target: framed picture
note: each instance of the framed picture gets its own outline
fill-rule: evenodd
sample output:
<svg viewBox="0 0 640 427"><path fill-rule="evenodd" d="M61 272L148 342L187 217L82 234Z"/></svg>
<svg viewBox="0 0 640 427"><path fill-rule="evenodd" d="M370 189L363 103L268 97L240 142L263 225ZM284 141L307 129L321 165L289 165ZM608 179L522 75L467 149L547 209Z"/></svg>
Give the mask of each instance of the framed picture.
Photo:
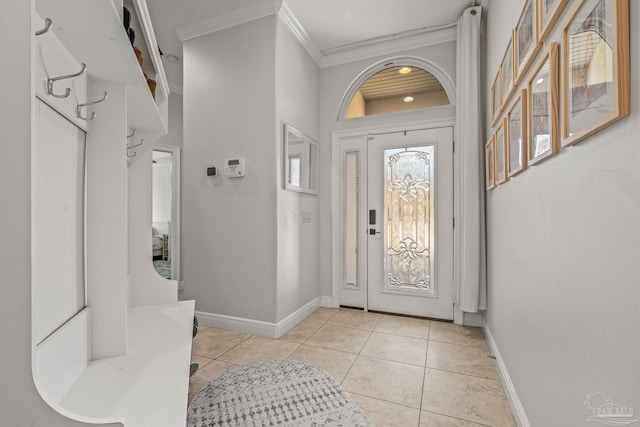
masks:
<svg viewBox="0 0 640 427"><path fill-rule="evenodd" d="M512 33L512 37L509 40L508 46L503 56L500 68L501 80L502 88L501 86L502 102L501 107L503 108L509 101L511 93L514 88L514 73L513 50L513 43L514 37Z"/></svg>
<svg viewBox="0 0 640 427"><path fill-rule="evenodd" d="M567 4L569 0L538 0L537 16L539 40L544 40L551 30Z"/></svg>
<svg viewBox="0 0 640 427"><path fill-rule="evenodd" d="M562 64L563 94L562 112L563 116L562 145L567 146L581 141L630 113L629 19L629 0L582 0L571 14L563 31L563 60Z"/></svg>
<svg viewBox="0 0 640 427"><path fill-rule="evenodd" d="M496 187L495 166L495 139L493 135L485 145L485 174L486 190L489 191Z"/></svg>
<svg viewBox="0 0 640 427"><path fill-rule="evenodd" d="M527 117L527 89L523 88L520 93L508 114L508 157L509 161L507 165L509 178L524 170L527 166Z"/></svg>
<svg viewBox="0 0 640 427"><path fill-rule="evenodd" d="M501 122L500 122L495 134L495 152L496 186L505 182L509 179L507 171L507 123L507 119L505 116Z"/></svg>
<svg viewBox="0 0 640 427"><path fill-rule="evenodd" d="M500 67L494 79L491 89L490 94L490 103L491 121L491 125L494 126L498 119L500 115L501 108L502 102L501 91L502 87L501 78L501 72Z"/></svg>
<svg viewBox="0 0 640 427"><path fill-rule="evenodd" d="M528 143L528 160L529 166L558 152L558 147L558 49L558 43L553 42L549 47L536 67L528 84L528 132L529 136Z"/></svg>
<svg viewBox="0 0 640 427"><path fill-rule="evenodd" d="M536 6L537 0L526 0L522 11L516 26L514 34L515 36L514 51L516 80L523 76L525 71L537 53L540 47L537 28L536 11Z"/></svg>

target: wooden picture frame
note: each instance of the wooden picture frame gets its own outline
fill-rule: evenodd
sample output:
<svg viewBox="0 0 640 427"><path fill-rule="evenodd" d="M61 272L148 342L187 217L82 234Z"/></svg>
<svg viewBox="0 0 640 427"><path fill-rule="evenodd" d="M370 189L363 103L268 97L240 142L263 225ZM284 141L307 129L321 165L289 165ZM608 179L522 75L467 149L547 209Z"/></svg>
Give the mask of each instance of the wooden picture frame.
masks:
<svg viewBox="0 0 640 427"><path fill-rule="evenodd" d="M539 40L544 40L548 36L554 25L563 11L569 0L538 0L537 17Z"/></svg>
<svg viewBox="0 0 640 427"><path fill-rule="evenodd" d="M495 139L492 135L489 140L485 145L485 177L486 191L489 191L496 187L495 162Z"/></svg>
<svg viewBox="0 0 640 427"><path fill-rule="evenodd" d="M512 177L526 169L528 157L527 155L528 139L527 125L528 117L527 110L528 106L527 99L527 89L523 88L520 92L510 110L507 117L508 121L508 143L507 147L508 155L508 162L507 164L509 177Z"/></svg>
<svg viewBox="0 0 640 427"><path fill-rule="evenodd" d="M501 78L501 70L499 66L490 91L490 101L491 125L494 126L500 116L502 102L501 89L502 85Z"/></svg>
<svg viewBox="0 0 640 427"><path fill-rule="evenodd" d="M515 35L515 29L510 37L507 48L503 56L500 67L501 83L501 97L502 101L501 106L501 111L508 103L512 92L515 87L514 55L513 43Z"/></svg>
<svg viewBox="0 0 640 427"><path fill-rule="evenodd" d="M562 146L568 146L583 140L620 119L630 113L629 14L629 0L582 0L571 13L563 30L562 95Z"/></svg>
<svg viewBox="0 0 640 427"><path fill-rule="evenodd" d="M507 170L507 160L508 162L507 153L508 147L507 138L508 124L506 116L504 117L497 128L495 134L495 165L496 185L499 185L508 181L509 177Z"/></svg>
<svg viewBox="0 0 640 427"><path fill-rule="evenodd" d="M536 55L541 45L539 42L537 18L537 0L526 0L522 11L515 28L514 33L514 48L515 80L516 86L520 79L524 76L529 65Z"/></svg>
<svg viewBox="0 0 640 427"><path fill-rule="evenodd" d="M549 157L558 152L558 94L558 49L558 43L553 42L549 47L538 63L532 74L527 86L528 92L528 164L530 165Z"/></svg>

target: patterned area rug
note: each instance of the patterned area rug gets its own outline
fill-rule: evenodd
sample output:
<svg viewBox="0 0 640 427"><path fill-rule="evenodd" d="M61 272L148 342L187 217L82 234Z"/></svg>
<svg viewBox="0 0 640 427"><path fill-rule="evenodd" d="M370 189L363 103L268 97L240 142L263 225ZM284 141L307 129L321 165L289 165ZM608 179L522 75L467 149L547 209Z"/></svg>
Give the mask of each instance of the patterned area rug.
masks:
<svg viewBox="0 0 640 427"><path fill-rule="evenodd" d="M187 415L187 427L234 426L347 426L359 427L370 426L368 420L353 401L336 381L323 370L291 359L256 359L231 368L210 381L193 400Z"/></svg>
<svg viewBox="0 0 640 427"><path fill-rule="evenodd" d="M168 279L171 277L171 261L158 260L154 260L153 263L155 269L158 273L159 275Z"/></svg>

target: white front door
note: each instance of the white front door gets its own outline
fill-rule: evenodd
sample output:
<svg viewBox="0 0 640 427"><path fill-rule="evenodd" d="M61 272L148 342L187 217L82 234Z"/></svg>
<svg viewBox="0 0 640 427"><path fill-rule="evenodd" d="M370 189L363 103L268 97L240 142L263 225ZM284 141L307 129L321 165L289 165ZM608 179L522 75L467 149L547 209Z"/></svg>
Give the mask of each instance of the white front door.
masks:
<svg viewBox="0 0 640 427"><path fill-rule="evenodd" d="M361 307L377 311L447 319L453 319L453 131L451 127L381 134L341 141L343 148L344 228L345 280L341 290L341 304Z"/></svg>

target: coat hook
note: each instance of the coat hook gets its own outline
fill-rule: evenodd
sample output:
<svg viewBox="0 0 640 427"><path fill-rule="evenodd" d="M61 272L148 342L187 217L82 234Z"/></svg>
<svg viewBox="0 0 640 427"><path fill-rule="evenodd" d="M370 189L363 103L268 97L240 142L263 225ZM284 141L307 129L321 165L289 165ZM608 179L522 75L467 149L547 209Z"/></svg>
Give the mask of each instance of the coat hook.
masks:
<svg viewBox="0 0 640 427"><path fill-rule="evenodd" d="M144 139L142 138L140 143L135 145L129 146L127 146L127 150L135 148L140 146L143 145L144 141Z"/></svg>
<svg viewBox="0 0 640 427"><path fill-rule="evenodd" d="M136 129L132 129L132 133L128 135L127 134L127 138L129 138L133 137L136 133Z"/></svg>
<svg viewBox="0 0 640 427"><path fill-rule="evenodd" d="M81 111L82 108L86 106L92 105L105 101L107 98L108 94L105 90L102 99L96 101L80 104L77 105L76 112L76 116L84 120L93 120L97 114L93 111L90 116L86 117L82 116Z"/></svg>
<svg viewBox="0 0 640 427"><path fill-rule="evenodd" d="M55 81L67 79L79 76L83 74L86 70L86 64L82 62L82 69L78 73L67 75L51 78L47 79L47 94L59 98L64 98L68 97L71 91L71 88L66 88L65 93L61 95L53 93L53 84Z"/></svg>
<svg viewBox="0 0 640 427"><path fill-rule="evenodd" d="M35 35L38 36L47 33L50 29L52 25L52 20L49 18L45 18L45 24L44 28L38 31L36 31Z"/></svg>
<svg viewBox="0 0 640 427"><path fill-rule="evenodd" d="M127 157L131 158L135 157L137 153L135 152L131 155L127 153Z"/></svg>

